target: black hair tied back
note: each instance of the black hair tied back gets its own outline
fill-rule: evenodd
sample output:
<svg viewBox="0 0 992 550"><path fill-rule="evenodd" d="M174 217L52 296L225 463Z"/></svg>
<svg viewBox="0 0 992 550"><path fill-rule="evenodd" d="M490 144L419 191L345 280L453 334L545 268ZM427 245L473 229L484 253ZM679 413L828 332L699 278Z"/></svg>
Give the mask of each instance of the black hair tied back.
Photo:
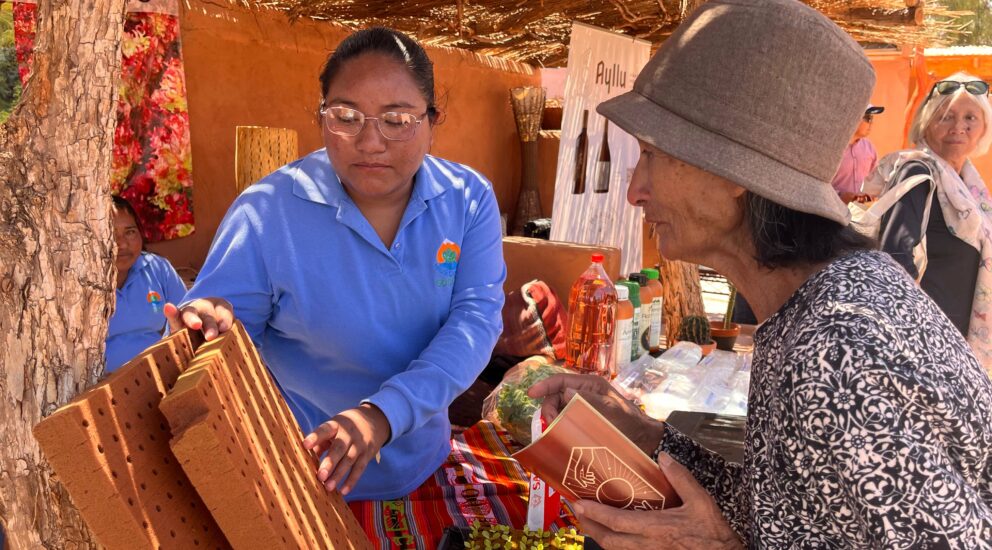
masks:
<svg viewBox="0 0 992 550"><path fill-rule="evenodd" d="M435 96L433 63L422 46L416 41L405 34L385 27L372 27L350 34L329 56L320 74L321 94L321 108L332 82L345 62L364 54L371 53L383 54L391 57L408 68L427 104L427 117L432 124L437 121L438 113Z"/></svg>

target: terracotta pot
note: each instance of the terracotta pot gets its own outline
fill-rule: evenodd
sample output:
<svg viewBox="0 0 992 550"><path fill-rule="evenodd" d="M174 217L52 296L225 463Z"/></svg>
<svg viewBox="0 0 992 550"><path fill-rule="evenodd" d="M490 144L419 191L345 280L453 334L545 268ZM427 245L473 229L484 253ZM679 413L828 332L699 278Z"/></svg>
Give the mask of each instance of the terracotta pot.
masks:
<svg viewBox="0 0 992 550"><path fill-rule="evenodd" d="M705 357L714 350L717 346L717 341L711 340L708 344L704 344L700 345L702 352L702 356Z"/></svg>
<svg viewBox="0 0 992 550"><path fill-rule="evenodd" d="M710 353L717 347L717 342L712 339L709 343L705 344L696 344L700 346L703 358ZM672 345L676 344L680 341L676 340Z"/></svg>
<svg viewBox="0 0 992 550"><path fill-rule="evenodd" d="M730 328L724 329L722 321L711 321L711 335L716 344L716 348L725 351L733 351L736 340L740 333L740 326L735 323L730 323Z"/></svg>

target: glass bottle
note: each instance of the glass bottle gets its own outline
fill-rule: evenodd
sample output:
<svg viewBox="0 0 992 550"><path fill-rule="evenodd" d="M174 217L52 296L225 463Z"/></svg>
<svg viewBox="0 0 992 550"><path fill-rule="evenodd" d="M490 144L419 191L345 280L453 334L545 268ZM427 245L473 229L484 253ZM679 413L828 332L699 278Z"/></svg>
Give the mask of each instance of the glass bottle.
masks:
<svg viewBox="0 0 992 550"><path fill-rule="evenodd" d="M611 158L608 139L608 121L604 117L604 122L602 142L597 163L596 178L594 188L594 193L605 193L609 191L609 182L611 166Z"/></svg>
<svg viewBox="0 0 992 550"><path fill-rule="evenodd" d="M586 168L587 160L588 138L587 133L588 111L583 109L581 130L576 141L575 156L575 169L573 194L584 194L586 185Z"/></svg>

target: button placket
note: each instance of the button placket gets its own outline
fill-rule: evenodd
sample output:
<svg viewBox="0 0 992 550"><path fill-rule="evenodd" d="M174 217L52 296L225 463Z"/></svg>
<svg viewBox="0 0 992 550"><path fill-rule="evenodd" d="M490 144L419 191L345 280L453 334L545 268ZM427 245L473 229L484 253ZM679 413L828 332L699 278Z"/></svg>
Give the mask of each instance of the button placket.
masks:
<svg viewBox="0 0 992 550"><path fill-rule="evenodd" d="M397 264L402 265L404 248L402 245L402 243L397 241L393 243L393 244L390 248L391 255Z"/></svg>

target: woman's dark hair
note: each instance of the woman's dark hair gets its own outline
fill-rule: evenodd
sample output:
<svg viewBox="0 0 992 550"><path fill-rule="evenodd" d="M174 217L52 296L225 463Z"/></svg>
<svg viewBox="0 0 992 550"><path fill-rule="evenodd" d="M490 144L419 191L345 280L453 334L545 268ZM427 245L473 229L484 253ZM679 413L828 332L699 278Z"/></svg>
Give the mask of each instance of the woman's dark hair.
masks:
<svg viewBox="0 0 992 550"><path fill-rule="evenodd" d="M344 39L328 58L320 74L321 94L321 109L331 83L345 62L367 53L378 53L387 55L406 66L427 103L427 117L432 124L436 122L439 114L435 97L433 64L423 47L419 43L403 33L384 27L372 27L354 33Z"/></svg>
<svg viewBox="0 0 992 550"><path fill-rule="evenodd" d="M145 250L144 230L141 221L132 205L125 199L117 195L112 195L113 204L116 211L123 210L129 214L134 221L142 240L142 250Z"/></svg>
<svg viewBox="0 0 992 550"><path fill-rule="evenodd" d="M815 215L793 210L748 191L743 197L745 221L748 225L755 250L755 259L760 266L771 269L826 262L837 258L850 251L872 249L878 247L872 239L858 232L850 225L844 226L834 221Z"/></svg>

